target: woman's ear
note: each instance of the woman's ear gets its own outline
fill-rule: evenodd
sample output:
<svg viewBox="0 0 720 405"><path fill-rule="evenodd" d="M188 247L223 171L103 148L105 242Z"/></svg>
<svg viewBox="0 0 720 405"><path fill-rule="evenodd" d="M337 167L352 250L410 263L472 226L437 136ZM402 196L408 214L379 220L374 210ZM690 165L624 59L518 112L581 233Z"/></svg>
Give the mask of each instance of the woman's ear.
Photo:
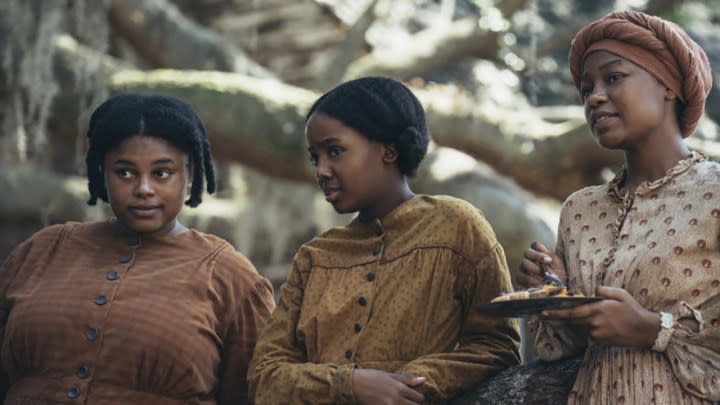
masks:
<svg viewBox="0 0 720 405"><path fill-rule="evenodd" d="M397 148L392 144L384 144L383 147L383 156L382 154L383 161L387 164L394 164L397 160L398 155Z"/></svg>
<svg viewBox="0 0 720 405"><path fill-rule="evenodd" d="M665 100L668 101L673 101L677 99L677 96L673 91L666 87L665 89L664 96Z"/></svg>

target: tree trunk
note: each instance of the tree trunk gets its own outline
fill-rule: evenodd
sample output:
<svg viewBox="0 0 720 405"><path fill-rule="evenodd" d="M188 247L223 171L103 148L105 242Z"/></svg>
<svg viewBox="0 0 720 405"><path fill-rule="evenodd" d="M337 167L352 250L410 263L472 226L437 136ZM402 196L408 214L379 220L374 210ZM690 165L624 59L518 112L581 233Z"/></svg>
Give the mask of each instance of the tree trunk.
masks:
<svg viewBox="0 0 720 405"><path fill-rule="evenodd" d="M565 404L574 381L583 357L579 356L552 362L537 361L531 364L518 366L504 370L497 375L486 380L469 392L450 402L450 405L552 405Z"/></svg>
<svg viewBox="0 0 720 405"><path fill-rule="evenodd" d="M401 49L395 49L373 52L358 59L349 66L345 76L345 80L371 75L392 77L401 80L407 80L415 77L424 76L467 57L478 57L493 61L497 60L498 52L500 48L499 41L504 32L491 30L480 26L477 17L469 17L444 25L434 26L415 34L412 39L403 44ZM510 19L515 12L522 9L526 5L527 0L502 1L498 7L504 18Z"/></svg>
<svg viewBox="0 0 720 405"><path fill-rule="evenodd" d="M155 68L172 68L213 70L243 73L254 77L271 78L275 75L246 57L243 52L231 45L216 33L189 20L181 14L177 8L167 0L113 0L111 4L110 19L113 29L129 42L138 53Z"/></svg>
<svg viewBox="0 0 720 405"><path fill-rule="evenodd" d="M319 75L315 80L312 87L321 91L327 90L341 81L349 65L361 54L366 43L365 38L365 34L375 20L375 15L374 10L378 0L372 0L357 20L346 32L345 39L335 47L334 53L331 59L329 59L323 73Z"/></svg>

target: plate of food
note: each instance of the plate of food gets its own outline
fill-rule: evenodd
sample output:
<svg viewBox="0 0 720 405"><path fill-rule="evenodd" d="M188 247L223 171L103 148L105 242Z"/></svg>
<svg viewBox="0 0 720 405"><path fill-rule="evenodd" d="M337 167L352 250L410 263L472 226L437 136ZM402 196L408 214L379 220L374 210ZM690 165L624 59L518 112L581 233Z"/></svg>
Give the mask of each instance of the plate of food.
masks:
<svg viewBox="0 0 720 405"><path fill-rule="evenodd" d="M494 316L505 317L521 317L539 313L544 310L559 309L566 309L589 303L598 301L603 299L602 297L590 296L585 296L580 293L572 293L568 291L567 287L550 284L546 284L541 287L533 288L525 290L502 294L494 299L489 303L478 306L476 310L481 313Z"/></svg>

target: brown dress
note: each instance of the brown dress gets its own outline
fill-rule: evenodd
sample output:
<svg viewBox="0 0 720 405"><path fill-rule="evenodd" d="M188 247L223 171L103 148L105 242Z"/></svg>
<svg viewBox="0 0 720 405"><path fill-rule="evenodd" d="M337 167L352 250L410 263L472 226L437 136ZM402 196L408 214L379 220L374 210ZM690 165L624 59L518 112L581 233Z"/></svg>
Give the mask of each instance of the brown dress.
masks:
<svg viewBox="0 0 720 405"><path fill-rule="evenodd" d="M694 332L677 323L666 335L666 339L652 348L613 347L592 343L586 334L575 333L558 322L539 322L536 338L536 348L543 359L556 359L585 350L585 357L569 398L569 404L705 404L720 400L720 167L698 154L681 161L661 179L641 185L632 196L618 188L624 178L622 172L609 184L586 188L570 196L564 204L559 227L557 254L564 259L571 286L593 296L596 286L603 285L626 289L642 306L652 311L673 313L675 319L690 317L700 324L700 332Z"/></svg>
<svg viewBox="0 0 720 405"><path fill-rule="evenodd" d="M54 404L58 403L119 404L247 404L246 368L257 337L274 307L271 284L259 275L250 262L223 239L191 230L172 237L158 238L140 237L123 233L107 221L92 223L72 223L47 227L16 248L0 269L0 324L3 334L1 351L3 378L0 388L6 404Z"/></svg>
<svg viewBox="0 0 720 405"><path fill-rule="evenodd" d="M479 211L467 202L449 197L415 196L381 219L366 224L354 219L348 226L333 229L305 244L297 254L288 281L282 286L280 303L258 342L249 372L250 390L257 404L354 404L351 382L352 370L359 367L428 377L422 388L428 403L440 403L504 368L519 363L517 326L514 320L484 317L472 309L512 287L503 251L489 225Z"/></svg>

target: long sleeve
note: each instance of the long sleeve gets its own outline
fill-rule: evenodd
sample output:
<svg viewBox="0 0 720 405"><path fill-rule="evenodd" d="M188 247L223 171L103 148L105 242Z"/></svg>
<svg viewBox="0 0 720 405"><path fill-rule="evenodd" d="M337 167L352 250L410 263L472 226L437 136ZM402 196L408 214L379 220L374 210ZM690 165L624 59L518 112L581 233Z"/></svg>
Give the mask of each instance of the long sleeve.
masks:
<svg viewBox="0 0 720 405"><path fill-rule="evenodd" d="M220 392L218 396L220 405L241 404L251 404L247 390L247 370L254 347L260 334L275 306L272 287L267 279L259 279L241 301L231 319L231 325L223 343L223 351L220 378Z"/></svg>
<svg viewBox="0 0 720 405"><path fill-rule="evenodd" d="M504 254L500 245L496 243L487 256L474 268L468 272L468 277L459 279L456 289L462 298L464 311L463 320L457 347L453 351L422 356L404 365L397 372L426 377L427 381L422 387L428 401L443 403L459 393L463 389L474 386L482 380L505 368L519 364L519 337L516 320L507 318L495 318L482 315L474 310L477 305L487 302L503 291L508 291L512 288Z"/></svg>
<svg viewBox="0 0 720 405"><path fill-rule="evenodd" d="M674 375L682 387L691 393L699 397L715 401L720 401L720 320L720 295L716 294L703 304L701 309L693 308L684 301L680 301L674 305L670 311L675 319L688 318L695 320L700 326L699 331L695 332L677 323L673 327L666 347L655 348L655 350L664 352L668 359Z"/></svg>
<svg viewBox="0 0 720 405"><path fill-rule="evenodd" d="M17 276L23 267L33 268L42 262L44 255L49 254L53 247L60 239L62 235L63 225L55 225L42 230L29 239L23 242L14 249L5 261L0 268L0 337L4 343L5 331L8 318L13 304L8 300L7 293L17 278ZM9 388L10 382L3 366L0 370L0 402L3 402ZM2 364L5 364L6 359L2 359Z"/></svg>
<svg viewBox="0 0 720 405"><path fill-rule="evenodd" d="M256 346L249 370L249 382L250 394L256 405L293 404L346 404L352 402L352 364L339 365L335 364L317 364L309 362L302 343L298 338L296 330L303 299L303 282L300 268L306 269L310 266L300 264L297 255L295 263L287 282L281 286L279 305L271 317Z"/></svg>

